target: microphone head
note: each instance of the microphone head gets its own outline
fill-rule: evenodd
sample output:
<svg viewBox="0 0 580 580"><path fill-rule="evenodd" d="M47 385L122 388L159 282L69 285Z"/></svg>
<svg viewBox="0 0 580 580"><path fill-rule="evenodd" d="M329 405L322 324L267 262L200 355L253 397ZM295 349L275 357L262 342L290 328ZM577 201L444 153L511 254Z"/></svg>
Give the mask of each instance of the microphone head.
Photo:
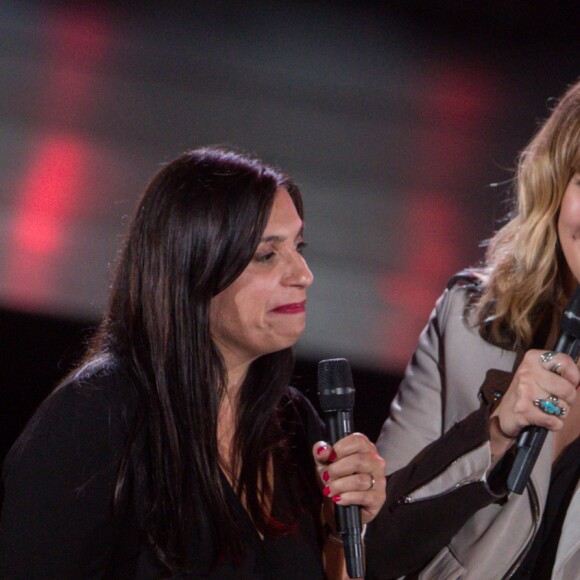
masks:
<svg viewBox="0 0 580 580"><path fill-rule="evenodd" d="M354 406L355 392L351 368L348 360L343 358L320 360L318 367L318 391L321 409L323 412L344 411L352 410Z"/></svg>
<svg viewBox="0 0 580 580"><path fill-rule="evenodd" d="M565 333L570 335L577 339L580 339L580 284L575 290L566 307L561 320L560 329L562 333Z"/></svg>

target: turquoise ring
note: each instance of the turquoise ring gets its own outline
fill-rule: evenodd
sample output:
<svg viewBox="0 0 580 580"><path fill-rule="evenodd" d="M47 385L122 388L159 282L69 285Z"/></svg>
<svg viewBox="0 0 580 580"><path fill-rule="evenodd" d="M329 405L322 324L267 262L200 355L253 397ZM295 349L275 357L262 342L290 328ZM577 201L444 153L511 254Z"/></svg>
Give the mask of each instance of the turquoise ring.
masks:
<svg viewBox="0 0 580 580"><path fill-rule="evenodd" d="M551 395L546 399L540 398L534 399L534 405L536 406L546 414L561 417L565 416L567 410L563 408L558 404L558 398Z"/></svg>

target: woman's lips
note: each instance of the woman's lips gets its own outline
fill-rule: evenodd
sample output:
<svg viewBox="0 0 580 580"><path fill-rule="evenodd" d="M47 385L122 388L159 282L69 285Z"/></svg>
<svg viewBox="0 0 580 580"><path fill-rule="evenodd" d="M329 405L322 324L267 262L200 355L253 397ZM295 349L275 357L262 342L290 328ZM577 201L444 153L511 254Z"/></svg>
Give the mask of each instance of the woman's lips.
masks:
<svg viewBox="0 0 580 580"><path fill-rule="evenodd" d="M273 309L272 311L277 313L286 314L293 314L302 313L306 310L305 306L306 304L306 300L298 303L291 303L283 305Z"/></svg>

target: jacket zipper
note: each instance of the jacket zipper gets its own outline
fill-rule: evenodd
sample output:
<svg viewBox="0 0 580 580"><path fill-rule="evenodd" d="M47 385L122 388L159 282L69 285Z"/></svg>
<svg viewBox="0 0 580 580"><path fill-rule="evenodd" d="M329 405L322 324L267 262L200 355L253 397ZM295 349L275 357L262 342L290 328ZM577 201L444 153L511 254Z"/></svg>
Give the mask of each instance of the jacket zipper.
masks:
<svg viewBox="0 0 580 580"><path fill-rule="evenodd" d="M472 480L466 479L455 484L452 489L443 491L443 492L422 498L418 499L414 499L412 496L417 490L425 485L424 483L420 483L413 488L404 496L398 499L395 503L395 505L407 505L413 503L429 500L446 495L452 491L469 484L481 482L478 480ZM437 477L453 465L456 464L459 458L455 458L443 466L437 473L433 475L432 479ZM486 441L466 451L463 455L465 455L486 445L487 441Z"/></svg>
<svg viewBox="0 0 580 580"><path fill-rule="evenodd" d="M539 514L539 501L534 487L530 479L527 485L533 517L533 526L531 535L526 545L508 571L503 577L503 580L507 580L513 576L525 558L529 551L537 533L540 519Z"/></svg>
<svg viewBox="0 0 580 580"><path fill-rule="evenodd" d="M529 551L534 540L539 526L539 503L536 491L530 480L527 485L533 519L533 525L531 534L525 546L507 572L502 578L502 580L507 580L513 576L519 567ZM447 494L449 491L443 493L434 495L427 498L417 499L413 499L410 494L399 500L399 504L419 503L423 501L430 500ZM474 481L464 481L455 485L454 489L458 488L473 482Z"/></svg>
<svg viewBox="0 0 580 580"><path fill-rule="evenodd" d="M479 481L470 480L466 480L457 483L451 488L440 493L431 495L423 498L416 499L411 496L413 492L399 499L397 503L400 505L406 505L414 503L418 503L435 499L447 495L453 491L462 487L469 484L478 483Z"/></svg>

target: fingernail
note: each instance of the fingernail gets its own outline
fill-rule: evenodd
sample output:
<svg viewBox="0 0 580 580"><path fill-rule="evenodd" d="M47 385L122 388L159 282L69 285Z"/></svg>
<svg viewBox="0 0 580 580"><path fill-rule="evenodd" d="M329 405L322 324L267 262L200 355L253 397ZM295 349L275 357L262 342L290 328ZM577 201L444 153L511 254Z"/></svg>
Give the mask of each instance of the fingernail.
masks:
<svg viewBox="0 0 580 580"><path fill-rule="evenodd" d="M323 480L326 482L329 480L329 475L327 471L324 471L322 475Z"/></svg>
<svg viewBox="0 0 580 580"><path fill-rule="evenodd" d="M335 452L333 449L331 453L329 456L328 461L331 462L335 461L337 457Z"/></svg>
<svg viewBox="0 0 580 580"><path fill-rule="evenodd" d="M336 495L332 497L332 501L336 503L336 502L340 501L341 497L340 495Z"/></svg>
<svg viewBox="0 0 580 580"><path fill-rule="evenodd" d="M330 495L330 491L329 486L324 486L323 490L323 494L326 496L328 496Z"/></svg>
<svg viewBox="0 0 580 580"><path fill-rule="evenodd" d="M320 445L316 450L316 454L319 455L327 449L327 446L325 445Z"/></svg>

